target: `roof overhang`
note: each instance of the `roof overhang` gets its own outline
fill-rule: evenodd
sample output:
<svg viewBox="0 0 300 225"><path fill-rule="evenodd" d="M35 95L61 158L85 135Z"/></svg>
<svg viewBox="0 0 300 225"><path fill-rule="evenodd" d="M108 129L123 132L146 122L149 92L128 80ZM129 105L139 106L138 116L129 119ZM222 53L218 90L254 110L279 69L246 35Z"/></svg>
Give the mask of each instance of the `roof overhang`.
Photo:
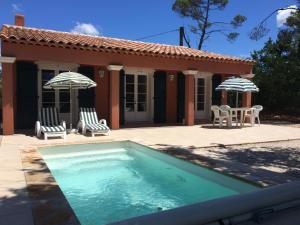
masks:
<svg viewBox="0 0 300 225"><path fill-rule="evenodd" d="M209 52L199 50L182 46L168 45L162 44L128 40L108 37L102 37L85 35L59 31L17 26L9 25L3 25L2 29L0 32L0 37L4 42L8 42L16 44L41 46L62 48L84 50L96 52L115 53L130 55L147 56L159 57L176 59L214 62L221 63L225 63L244 64L252 66L255 62L252 60L231 56Z"/></svg>

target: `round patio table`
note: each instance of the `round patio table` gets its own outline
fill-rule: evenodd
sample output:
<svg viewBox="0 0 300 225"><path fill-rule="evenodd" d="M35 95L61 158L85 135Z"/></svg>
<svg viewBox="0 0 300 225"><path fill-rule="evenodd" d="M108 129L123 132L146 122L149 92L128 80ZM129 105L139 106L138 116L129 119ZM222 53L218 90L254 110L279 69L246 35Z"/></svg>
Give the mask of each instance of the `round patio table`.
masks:
<svg viewBox="0 0 300 225"><path fill-rule="evenodd" d="M233 115L238 115L239 112L240 118L240 127L242 127L244 123L244 120L245 114L247 111L251 111L251 115L252 113L251 108L247 107L240 107L236 108L231 108L229 111L229 119L228 126L231 127L232 127L232 119ZM238 125L238 121L236 125L237 127ZM252 119L251 121L251 126L252 124Z"/></svg>

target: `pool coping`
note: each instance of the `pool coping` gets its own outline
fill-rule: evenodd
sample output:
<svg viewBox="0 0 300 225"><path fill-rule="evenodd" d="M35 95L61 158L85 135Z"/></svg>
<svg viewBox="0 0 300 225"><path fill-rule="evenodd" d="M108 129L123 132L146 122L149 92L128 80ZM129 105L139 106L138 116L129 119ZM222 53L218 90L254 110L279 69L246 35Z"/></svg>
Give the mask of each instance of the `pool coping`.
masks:
<svg viewBox="0 0 300 225"><path fill-rule="evenodd" d="M68 202L52 174L38 150L38 148L70 145L91 144L96 144L126 141L147 147L151 149L176 158L182 160L186 161L199 166L204 167L213 171L242 181L259 187L265 187L265 184L242 176L236 172L226 171L210 162L198 159L196 154L185 152L185 154L189 154L196 157L196 160L189 160L182 158L172 150L168 151L152 147L153 146L129 140L108 140L103 141L83 142L48 144L44 144L21 150L21 157L27 188L28 195L32 203L32 213L35 225L81 225L75 213Z"/></svg>
<svg viewBox="0 0 300 225"><path fill-rule="evenodd" d="M37 148L52 147L70 145L92 144L96 144L127 141L150 148L155 151L159 151L160 152L174 157L194 164L198 166L201 166L214 171L240 180L254 185L260 187L267 187L273 184L270 182L265 182L254 177L250 177L247 175L241 175L241 171L229 170L230 169L225 170L222 166L217 166L213 159L212 162L209 162L208 159L200 160L201 156L198 155L191 152L187 151L183 154L188 154L198 159L195 160L188 160L183 158L178 155L174 149L170 150L166 150L155 147L151 144L143 143L143 141L134 141L127 139L118 140L116 139L112 139L110 140L105 140L89 141L91 140L79 142L55 143L45 143L37 145L31 148L39 149ZM224 146L237 146L253 144L268 143L275 142L279 142L277 141L269 141L267 142L244 143L234 144L229 144ZM219 147L219 145L212 145L208 146L198 147L198 149L208 148L215 147ZM287 139L283 140L278 140L281 141L285 141L300 140L300 139ZM181 147L179 145L177 149L188 150L187 148ZM172 146L175 148L178 146Z"/></svg>
<svg viewBox="0 0 300 225"><path fill-rule="evenodd" d="M31 202L32 213L33 219L35 225L81 225L77 217L54 178L39 152L36 147L31 149L23 150L21 153L22 164L24 172L27 189L28 196Z"/></svg>

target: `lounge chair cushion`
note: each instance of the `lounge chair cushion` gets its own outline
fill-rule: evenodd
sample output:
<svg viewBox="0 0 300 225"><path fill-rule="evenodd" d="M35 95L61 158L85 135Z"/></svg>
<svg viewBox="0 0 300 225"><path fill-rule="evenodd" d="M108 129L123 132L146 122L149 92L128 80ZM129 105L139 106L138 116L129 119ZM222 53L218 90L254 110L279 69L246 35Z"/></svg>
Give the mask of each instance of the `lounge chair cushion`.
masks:
<svg viewBox="0 0 300 225"><path fill-rule="evenodd" d="M51 133L60 132L64 132L66 130L63 126L59 125L57 126L41 126L41 128L42 132L46 132L50 133L51 131Z"/></svg>
<svg viewBox="0 0 300 225"><path fill-rule="evenodd" d="M105 132L109 130L109 127L103 124L98 123L96 124L86 124L86 126L87 130L94 131L103 131Z"/></svg>

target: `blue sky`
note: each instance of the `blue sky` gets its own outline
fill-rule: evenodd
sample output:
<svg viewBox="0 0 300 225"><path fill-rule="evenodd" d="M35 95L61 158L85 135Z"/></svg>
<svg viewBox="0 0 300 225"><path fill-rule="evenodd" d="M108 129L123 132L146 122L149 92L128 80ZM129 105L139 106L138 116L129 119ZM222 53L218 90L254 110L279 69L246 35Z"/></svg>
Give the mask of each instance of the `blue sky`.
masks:
<svg viewBox="0 0 300 225"><path fill-rule="evenodd" d="M181 18L171 10L172 4L174 0L127 0L93 1L87 0L83 1L59 0L44 1L28 0L19 0L15 1L1 0L0 5L0 24L13 24L14 18L14 14L17 12L25 15L25 24L26 26L66 31L72 31L76 25L82 25L82 23L91 24L92 26L86 25L82 27L93 32L99 31L100 35L134 40L146 36L166 31L175 29L182 25L188 27L190 21ZM230 43L221 35L217 35L210 39L205 45L203 50L244 57L249 56L252 51L261 48L266 40L270 37L274 39L278 31L277 19L275 14L269 21L268 25L271 30L268 36L257 42L248 39L248 32L267 15L275 9L296 4L296 0L230 0L228 6L223 12L219 12L212 16L218 20L222 20L229 21L237 13L247 16L248 20L240 30L241 35L235 43ZM174 32L159 37L147 39L145 41L169 44L178 44L178 33ZM193 47L196 47L196 40L192 38Z"/></svg>

